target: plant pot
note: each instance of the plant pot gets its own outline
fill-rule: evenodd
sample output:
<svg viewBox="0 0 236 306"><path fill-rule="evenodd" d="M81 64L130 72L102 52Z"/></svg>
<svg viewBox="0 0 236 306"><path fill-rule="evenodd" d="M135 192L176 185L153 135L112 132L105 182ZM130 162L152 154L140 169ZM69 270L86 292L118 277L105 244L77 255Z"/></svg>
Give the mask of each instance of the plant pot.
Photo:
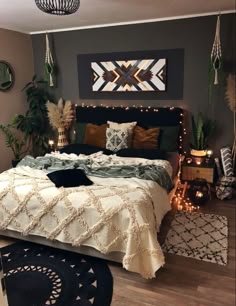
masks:
<svg viewBox="0 0 236 306"><path fill-rule="evenodd" d="M190 153L192 156L203 157L207 155L207 151L205 150L199 150L191 149Z"/></svg>
<svg viewBox="0 0 236 306"><path fill-rule="evenodd" d="M68 145L68 141L66 136L66 132L64 128L58 128L58 141L57 146L59 149L64 147L64 146Z"/></svg>

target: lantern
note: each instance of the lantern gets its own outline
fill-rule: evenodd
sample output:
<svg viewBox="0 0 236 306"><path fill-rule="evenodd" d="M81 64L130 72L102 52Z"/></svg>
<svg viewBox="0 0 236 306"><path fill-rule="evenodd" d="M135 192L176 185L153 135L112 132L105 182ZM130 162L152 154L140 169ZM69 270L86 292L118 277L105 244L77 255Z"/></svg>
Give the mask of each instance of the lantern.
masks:
<svg viewBox="0 0 236 306"><path fill-rule="evenodd" d="M189 199L191 200L193 204L199 205L203 205L204 204L209 200L210 196L210 188L206 180L204 179L195 179L189 184L188 191L187 191Z"/></svg>

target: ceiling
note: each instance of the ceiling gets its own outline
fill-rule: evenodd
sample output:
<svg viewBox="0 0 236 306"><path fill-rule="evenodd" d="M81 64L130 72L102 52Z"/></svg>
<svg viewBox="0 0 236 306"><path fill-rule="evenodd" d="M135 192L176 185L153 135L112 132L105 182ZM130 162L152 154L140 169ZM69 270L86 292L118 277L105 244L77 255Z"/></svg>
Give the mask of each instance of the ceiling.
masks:
<svg viewBox="0 0 236 306"><path fill-rule="evenodd" d="M217 12L226 13L235 12L235 0L145 0L80 0L80 8L75 14L67 16L55 16L46 14L40 11L36 6L34 0L0 0L0 28L4 28L32 34L47 31L53 31L73 29L99 27L115 25L138 23L198 16L216 14Z"/></svg>

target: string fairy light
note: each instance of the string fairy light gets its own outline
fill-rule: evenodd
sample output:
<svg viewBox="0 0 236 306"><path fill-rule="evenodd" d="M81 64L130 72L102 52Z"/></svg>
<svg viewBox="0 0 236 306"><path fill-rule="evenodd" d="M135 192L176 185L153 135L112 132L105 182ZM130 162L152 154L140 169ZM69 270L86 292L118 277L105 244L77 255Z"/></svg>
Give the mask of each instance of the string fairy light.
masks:
<svg viewBox="0 0 236 306"><path fill-rule="evenodd" d="M97 107L101 107L107 109L111 109L113 110L117 108L122 109L123 109L126 111L128 111L133 108L136 109L140 110L140 112L147 112L145 113L152 112L159 112L159 109L155 107L148 105L149 106L137 105L133 104L132 106L125 105L121 104L122 105L116 106L106 105L102 103L98 105L88 104L90 105L85 105L85 103L80 104L82 105L75 104L75 108L79 107L86 108L91 108L96 109ZM180 152L182 152L183 146L183 136L187 134L187 131L185 127L183 127L184 115L183 109L178 116L180 116L179 120L179 124L181 127L181 135L179 136L178 147ZM164 106L159 108L164 109L168 109L171 111L175 111L173 110L178 109L178 107L170 106ZM186 151L184 151L184 154L186 154Z"/></svg>

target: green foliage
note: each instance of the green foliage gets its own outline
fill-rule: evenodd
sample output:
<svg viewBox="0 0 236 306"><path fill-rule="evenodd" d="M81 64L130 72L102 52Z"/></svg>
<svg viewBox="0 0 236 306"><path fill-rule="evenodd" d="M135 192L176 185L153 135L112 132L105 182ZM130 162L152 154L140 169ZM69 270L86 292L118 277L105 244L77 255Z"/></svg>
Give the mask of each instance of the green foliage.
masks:
<svg viewBox="0 0 236 306"><path fill-rule="evenodd" d="M24 138L23 136L20 140L16 132L15 128L13 124L3 125L0 124L0 129L3 133L5 136L5 142L7 147L11 148L12 151L14 155L14 159L18 161L27 150L25 150L26 140L25 136Z"/></svg>
<svg viewBox="0 0 236 306"><path fill-rule="evenodd" d="M15 116L13 122L17 129L21 130L24 134L26 139L27 139L31 145L31 152L30 152L33 156L37 156L42 155L46 153L48 149L48 135L50 127L49 126L46 103L49 99L51 102L51 97L48 92L46 86L48 83L42 80L37 80L37 76L34 76L31 82L27 83L23 90L26 94L29 107L25 115L19 115Z"/></svg>
<svg viewBox="0 0 236 306"><path fill-rule="evenodd" d="M192 130L193 142L191 145L192 148L196 150L205 150L207 149L210 136L212 135L215 129L216 125L215 121L205 118L204 120L202 113L200 112L197 117L197 121L195 120L193 116L192 117Z"/></svg>

